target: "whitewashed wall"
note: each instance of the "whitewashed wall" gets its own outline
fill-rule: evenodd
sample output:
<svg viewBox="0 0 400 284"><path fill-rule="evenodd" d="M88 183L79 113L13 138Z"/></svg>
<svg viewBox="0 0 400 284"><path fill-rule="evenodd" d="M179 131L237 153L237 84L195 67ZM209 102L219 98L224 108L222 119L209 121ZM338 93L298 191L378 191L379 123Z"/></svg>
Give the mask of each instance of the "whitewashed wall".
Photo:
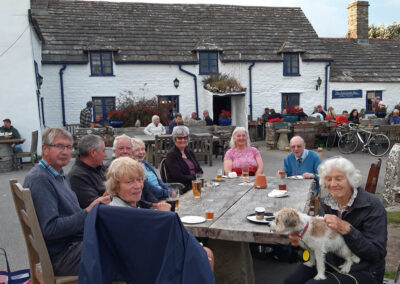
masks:
<svg viewBox="0 0 400 284"><path fill-rule="evenodd" d="M396 104L400 103L400 83L346 83L332 82L329 84L328 99L328 104L333 106L337 114L341 113L344 109L350 112L353 109L357 109L359 110L363 108L366 109L366 95L367 91L382 91L382 101L388 106L388 110L391 111ZM332 91L349 90L359 90L362 89L362 98L354 98L332 99Z"/></svg>
<svg viewBox="0 0 400 284"><path fill-rule="evenodd" d="M0 58L0 97L1 101L0 106L0 124L4 118L10 118L14 127L17 128L21 135L27 141L22 145L24 151L29 151L31 142L31 132L35 130L40 130L40 125L37 102L35 73L33 60L35 56L41 52L36 52L39 44L32 31L28 21L28 11L30 4L30 0L2 0L0 12L0 54L5 52ZM37 63L40 65L40 58Z"/></svg>

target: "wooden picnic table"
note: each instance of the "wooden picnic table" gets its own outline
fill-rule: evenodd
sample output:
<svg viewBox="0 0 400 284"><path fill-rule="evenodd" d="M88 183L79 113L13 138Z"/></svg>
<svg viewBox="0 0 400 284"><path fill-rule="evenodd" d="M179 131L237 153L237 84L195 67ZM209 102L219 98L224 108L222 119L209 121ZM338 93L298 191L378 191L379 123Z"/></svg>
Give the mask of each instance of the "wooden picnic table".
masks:
<svg viewBox="0 0 400 284"><path fill-rule="evenodd" d="M205 193L202 192L202 198L195 199L190 191L181 196L180 201L180 207L178 213L180 217L191 215L202 216L204 217L207 206L212 206L214 213L214 219L203 223L190 225L185 224L185 227L194 235L200 237L206 237L214 239L245 242L268 243L275 243L288 244L288 239L287 235L272 233L267 225L251 223L247 219L247 215L254 213L255 207L261 206L266 208L266 212L276 212L285 207L290 207L304 213L308 212L310 200L312 195L313 187L313 180L296 180L286 179L288 193L288 197L276 198L268 197L268 193L277 188L279 180L277 177L267 177L268 189L257 189L250 185L240 185L241 181L240 178L230 179L225 178L217 187L211 188L207 187ZM254 176L249 179L254 181Z"/></svg>
<svg viewBox="0 0 400 284"><path fill-rule="evenodd" d="M20 144L25 142L25 139L23 138L19 138L17 139L4 139L0 140L0 144L10 144L8 145L15 144Z"/></svg>

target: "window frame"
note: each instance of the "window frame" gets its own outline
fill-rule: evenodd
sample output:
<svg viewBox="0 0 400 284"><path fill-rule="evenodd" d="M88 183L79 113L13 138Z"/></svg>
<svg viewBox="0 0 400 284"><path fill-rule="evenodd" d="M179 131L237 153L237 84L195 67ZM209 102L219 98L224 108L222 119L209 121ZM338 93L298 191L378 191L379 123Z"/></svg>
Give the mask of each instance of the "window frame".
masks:
<svg viewBox="0 0 400 284"><path fill-rule="evenodd" d="M283 76L300 76L300 54L295 52L286 52L288 53L283 53ZM296 56L297 65L297 69L295 72L293 69L293 56ZM289 69L288 73L286 70L287 68L287 64L289 64ZM286 59L289 58L289 60Z"/></svg>
<svg viewBox="0 0 400 284"><path fill-rule="evenodd" d="M199 54L199 75L207 75L218 74L219 70L218 65L219 56L217 51L200 51ZM216 70L214 71L210 71L212 63L213 62L215 62ZM201 63L206 61L207 63L207 67L205 71L204 69L206 68ZM215 59L211 59L210 56L211 55L216 55L216 57ZM208 57L204 60L202 57L204 57L204 56Z"/></svg>
<svg viewBox="0 0 400 284"><path fill-rule="evenodd" d="M114 76L113 71L113 53L110 51L91 51L90 54L90 66L91 76L96 76L94 77L103 76ZM93 58L92 58L94 54L99 54L100 64L100 73L95 73L94 71ZM110 55L109 64L110 62L110 73L108 73L104 72L104 68L103 66L105 62L106 59L103 60L103 56L106 55Z"/></svg>
<svg viewBox="0 0 400 284"><path fill-rule="evenodd" d="M173 107L172 110L172 117L174 117L179 111L179 95L159 95L158 94L157 99L158 104L160 104L162 100L162 98L166 98L167 100L167 104L170 100L172 103L174 105L175 103L172 102L173 100L177 100L176 101L176 110L175 112Z"/></svg>
<svg viewBox="0 0 400 284"><path fill-rule="evenodd" d="M282 93L281 96L281 109L283 109L291 107L296 105L300 105L300 93ZM286 107L285 104L285 96L287 96L288 105ZM293 100L296 101L298 102L296 103L294 103ZM292 101L293 105L291 103Z"/></svg>
<svg viewBox="0 0 400 284"><path fill-rule="evenodd" d="M116 98L112 96L108 96L110 97L92 97L93 107L93 122L96 123L102 123L105 121L107 121L107 115L106 106L108 106L106 103L106 99L113 99L112 110L115 110L116 108ZM98 120L97 119L97 111L96 104L95 100L101 100L102 113L103 117L102 119Z"/></svg>
<svg viewBox="0 0 400 284"><path fill-rule="evenodd" d="M366 107L366 113L368 114L372 114L375 112L372 109L373 104L376 98L379 97L382 102L383 98L383 91L381 90L370 90L366 91L365 99ZM374 93L374 98L371 105L371 110L368 109L368 94L370 93Z"/></svg>

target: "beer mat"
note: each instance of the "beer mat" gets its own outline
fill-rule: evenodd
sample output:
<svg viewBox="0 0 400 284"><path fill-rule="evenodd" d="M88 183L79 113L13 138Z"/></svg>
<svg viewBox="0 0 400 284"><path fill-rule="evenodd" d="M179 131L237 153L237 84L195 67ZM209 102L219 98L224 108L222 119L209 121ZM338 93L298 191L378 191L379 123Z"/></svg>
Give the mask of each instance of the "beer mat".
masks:
<svg viewBox="0 0 400 284"><path fill-rule="evenodd" d="M255 213L249 214L246 219L253 223L262 224L268 224L275 219L275 218L272 213L268 212L266 212L264 218L265 219L259 220L256 219L256 215Z"/></svg>
<svg viewBox="0 0 400 284"><path fill-rule="evenodd" d="M292 179L297 180L304 179L303 176L299 175L295 176L291 176L286 178L288 179Z"/></svg>
<svg viewBox="0 0 400 284"><path fill-rule="evenodd" d="M181 219L182 223L189 224L197 224L205 222L207 220L204 217L200 216L183 216L185 217L181 217Z"/></svg>
<svg viewBox="0 0 400 284"><path fill-rule="evenodd" d="M268 194L269 197L273 197L277 198L284 197L288 196L288 194L286 190L281 190L275 189L273 190L269 193Z"/></svg>

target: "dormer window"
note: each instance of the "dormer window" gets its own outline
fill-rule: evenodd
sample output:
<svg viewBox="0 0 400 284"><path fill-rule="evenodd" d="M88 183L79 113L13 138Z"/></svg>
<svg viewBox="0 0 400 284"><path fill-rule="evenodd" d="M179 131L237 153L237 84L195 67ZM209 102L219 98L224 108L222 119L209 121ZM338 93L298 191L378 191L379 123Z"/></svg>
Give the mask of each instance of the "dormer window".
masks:
<svg viewBox="0 0 400 284"><path fill-rule="evenodd" d="M286 76L296 76L300 75L299 68L299 53L284 53L283 56L283 75Z"/></svg>
<svg viewBox="0 0 400 284"><path fill-rule="evenodd" d="M199 74L202 75L217 74L218 72L218 52L216 51L212 51L208 52L199 52Z"/></svg>
<svg viewBox="0 0 400 284"><path fill-rule="evenodd" d="M90 52L90 56L91 76L113 76L113 69L112 52L110 51L93 51Z"/></svg>

